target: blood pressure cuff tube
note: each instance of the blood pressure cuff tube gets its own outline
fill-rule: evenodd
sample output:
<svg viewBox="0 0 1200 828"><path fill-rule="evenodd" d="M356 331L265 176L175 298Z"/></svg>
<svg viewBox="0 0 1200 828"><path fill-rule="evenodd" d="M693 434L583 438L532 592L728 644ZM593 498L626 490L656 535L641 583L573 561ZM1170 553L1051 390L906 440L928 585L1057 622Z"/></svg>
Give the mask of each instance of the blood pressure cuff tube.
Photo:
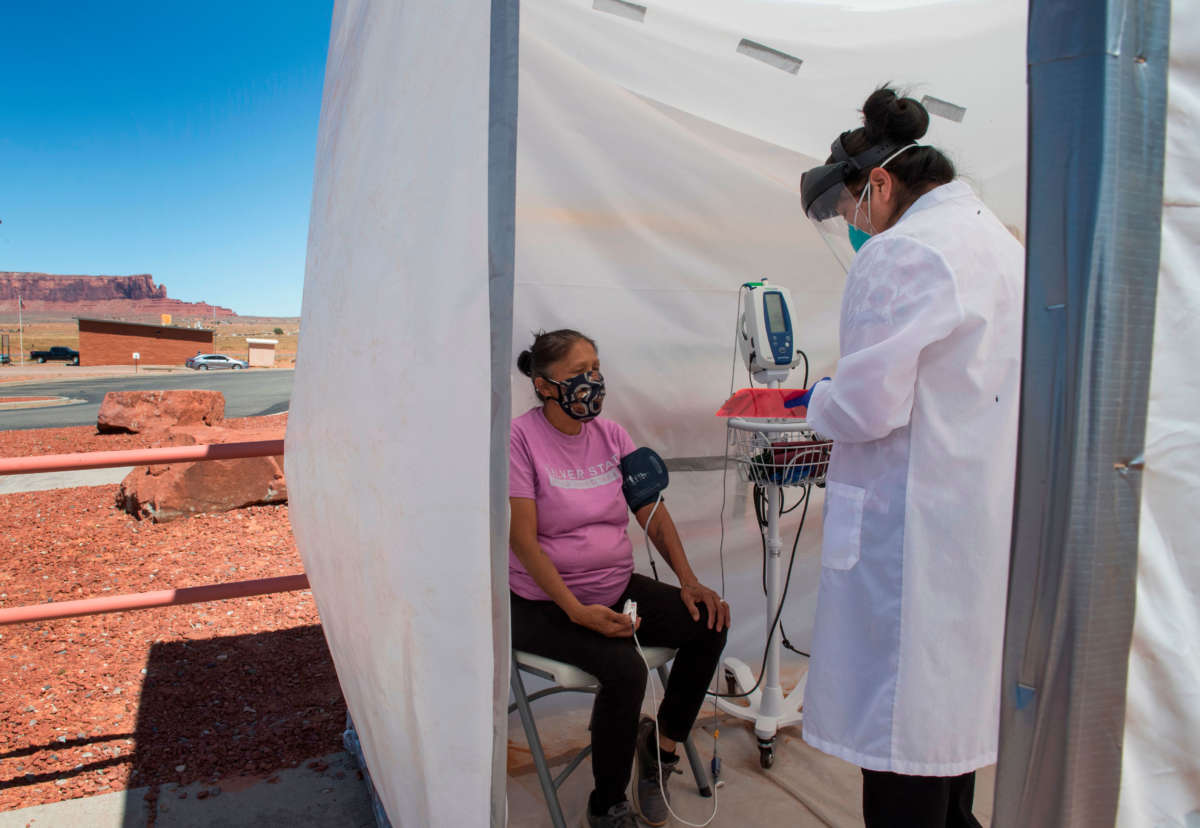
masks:
<svg viewBox="0 0 1200 828"><path fill-rule="evenodd" d="M637 449L621 459L622 491L631 511L636 512L643 507L654 502L662 491L667 488L669 480L668 472L664 462L658 454L649 448L643 447Z"/></svg>

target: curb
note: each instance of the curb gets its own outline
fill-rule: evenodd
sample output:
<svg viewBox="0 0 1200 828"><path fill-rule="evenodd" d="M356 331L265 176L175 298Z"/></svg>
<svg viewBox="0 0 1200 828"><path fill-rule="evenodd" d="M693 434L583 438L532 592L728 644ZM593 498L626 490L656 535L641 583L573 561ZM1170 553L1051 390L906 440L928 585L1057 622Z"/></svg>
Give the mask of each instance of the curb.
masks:
<svg viewBox="0 0 1200 828"><path fill-rule="evenodd" d="M5 397L0 397L0 411L57 407L87 402L83 399L56 396L40 399L12 402L4 402Z"/></svg>
<svg viewBox="0 0 1200 828"><path fill-rule="evenodd" d="M0 382L0 390L32 384L44 384L66 382L84 382L88 381L121 378L137 379L143 376L198 375L219 376L233 371L203 372L185 368L149 368L143 365L138 373L123 372L74 375L58 375L41 377L37 376L21 375L19 379L13 379ZM237 373L261 373L295 371L290 367L278 367L264 368L260 367ZM0 373L0 379L4 375Z"/></svg>

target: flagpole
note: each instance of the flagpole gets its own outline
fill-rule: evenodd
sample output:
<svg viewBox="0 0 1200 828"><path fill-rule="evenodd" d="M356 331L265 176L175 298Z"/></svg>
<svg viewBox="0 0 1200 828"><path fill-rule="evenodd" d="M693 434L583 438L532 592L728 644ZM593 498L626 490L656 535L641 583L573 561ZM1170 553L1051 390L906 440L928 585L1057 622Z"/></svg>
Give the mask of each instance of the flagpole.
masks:
<svg viewBox="0 0 1200 828"><path fill-rule="evenodd" d="M20 367L23 367L23 356L24 352L23 345L23 303L20 295L18 292L18 305L19 327L19 339Z"/></svg>

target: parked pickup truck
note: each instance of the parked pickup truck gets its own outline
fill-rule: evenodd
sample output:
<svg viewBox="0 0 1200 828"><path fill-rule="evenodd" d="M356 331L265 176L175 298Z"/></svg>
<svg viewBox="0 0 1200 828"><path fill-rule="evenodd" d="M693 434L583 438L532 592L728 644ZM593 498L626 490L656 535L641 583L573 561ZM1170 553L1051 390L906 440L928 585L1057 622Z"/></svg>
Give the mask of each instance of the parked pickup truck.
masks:
<svg viewBox="0 0 1200 828"><path fill-rule="evenodd" d="M35 350L30 352L30 359L37 363L44 363L48 361L64 361L74 365L79 365L79 351L63 346L54 346L47 350Z"/></svg>

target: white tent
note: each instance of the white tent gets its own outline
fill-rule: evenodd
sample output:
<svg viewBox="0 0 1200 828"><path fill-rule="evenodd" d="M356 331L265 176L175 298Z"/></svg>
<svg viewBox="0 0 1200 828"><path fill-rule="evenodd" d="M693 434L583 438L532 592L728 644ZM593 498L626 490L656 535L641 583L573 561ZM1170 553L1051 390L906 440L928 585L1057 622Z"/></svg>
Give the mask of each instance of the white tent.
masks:
<svg viewBox="0 0 1200 828"><path fill-rule="evenodd" d="M744 488L728 480L723 570L718 556L725 428L712 414L729 390L737 288L762 276L790 288L805 310L801 338L816 377L833 371L842 273L802 214L797 190L800 172L825 157L832 138L857 124L857 105L884 80L908 87L937 114L926 140L949 151L964 176L1018 233L1025 223L1025 11L1009 0L794 2L763 0L529 0L518 0L414 2L338 0L334 14L320 128L300 347L305 353L293 396L287 455L293 522L345 694L383 803L394 826L503 824L507 689L507 418L533 404L527 383L512 367L533 329L575 326L597 339L611 390L606 412L672 463L670 502L697 572L715 587L722 578L737 619L727 651L758 665L766 620L759 584L759 542ZM814 603L821 519L813 508L802 538L784 622L794 643L807 645ZM1200 234L1180 231L1180 258ZM1182 537L1168 519L1162 536Z"/></svg>
<svg viewBox="0 0 1200 828"><path fill-rule="evenodd" d="M1200 826L1200 638L1200 558L1197 554L1200 518L1193 501L1200 488L1200 419L1196 414L1200 385L1188 357L1200 351L1200 297L1196 276L1200 255L1200 152L1194 140L1200 125L1200 38L1200 4L1175 2L1172 7L1161 253L1145 443L1145 475L1142 490L1138 544L1137 607L1132 633L1124 725L1119 820L1120 826Z"/></svg>

